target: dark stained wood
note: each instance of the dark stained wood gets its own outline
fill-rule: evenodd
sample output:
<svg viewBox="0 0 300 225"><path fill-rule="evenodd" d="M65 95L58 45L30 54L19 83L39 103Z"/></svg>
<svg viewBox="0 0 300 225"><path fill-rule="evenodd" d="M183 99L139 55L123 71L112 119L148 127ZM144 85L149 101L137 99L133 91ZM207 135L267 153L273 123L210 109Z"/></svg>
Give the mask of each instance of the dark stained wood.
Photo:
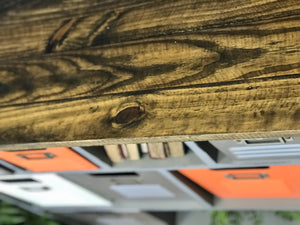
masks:
<svg viewBox="0 0 300 225"><path fill-rule="evenodd" d="M202 135L203 139L236 138L241 136L288 135L300 135L300 97L300 6L297 0L272 1L267 0L247 1L228 0L171 1L154 0L148 1L103 0L99 1L42 0L0 0L0 143L6 149L8 144L21 144L35 142L58 142L73 146L77 141L126 140L125 142L134 142L147 138L168 138L181 136L185 139L190 139L190 135Z"/></svg>
<svg viewBox="0 0 300 225"><path fill-rule="evenodd" d="M218 138L223 134L233 133L232 137L236 137L234 133L241 133L280 131L286 131L285 135L298 134L300 124L296 122L299 112L299 88L300 76L290 79L274 80L270 78L263 80L256 80L248 84L230 83L225 86L193 87L163 90L155 90L144 93L136 92L78 99L68 99L56 101L42 102L7 107L0 109L0 134L2 143L14 143L60 141L87 140L92 139L149 137L181 135L210 134L210 139ZM116 122L121 112L135 105L139 105L144 108L144 116L136 120L131 119L124 123ZM135 114L130 118L134 118Z"/></svg>

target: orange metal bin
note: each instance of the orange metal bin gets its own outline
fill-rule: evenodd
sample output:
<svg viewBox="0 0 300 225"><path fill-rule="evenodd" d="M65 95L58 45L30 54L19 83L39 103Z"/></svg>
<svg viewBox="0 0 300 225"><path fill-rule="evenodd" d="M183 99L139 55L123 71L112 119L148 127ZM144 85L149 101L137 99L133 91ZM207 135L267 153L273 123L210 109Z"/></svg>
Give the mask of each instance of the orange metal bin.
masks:
<svg viewBox="0 0 300 225"><path fill-rule="evenodd" d="M29 150L7 151L0 151L0 158L8 162L16 165L25 169L30 170L36 172L43 172L66 171L89 170L94 170L98 169L98 167L80 155L69 148L63 147L58 147L56 148L51 148L35 150Z"/></svg>
<svg viewBox="0 0 300 225"><path fill-rule="evenodd" d="M211 193L220 198L295 198L300 197L300 165L287 165L283 166L272 166L264 168L230 169L215 170L207 169L185 169L179 170L179 172Z"/></svg>

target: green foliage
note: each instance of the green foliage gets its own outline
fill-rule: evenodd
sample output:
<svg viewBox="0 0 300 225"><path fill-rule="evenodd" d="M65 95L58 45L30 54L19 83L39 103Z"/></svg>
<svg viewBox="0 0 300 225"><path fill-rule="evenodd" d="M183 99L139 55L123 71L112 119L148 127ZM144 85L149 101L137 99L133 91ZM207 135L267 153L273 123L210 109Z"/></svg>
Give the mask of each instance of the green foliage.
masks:
<svg viewBox="0 0 300 225"><path fill-rule="evenodd" d="M292 211L279 211L274 213L278 216L279 216L284 219L290 221L298 221L296 222L300 225L300 212Z"/></svg>
<svg viewBox="0 0 300 225"><path fill-rule="evenodd" d="M28 212L18 208L15 206L5 202L1 201L0 202L0 225L59 225L58 223L50 220L46 215L41 217Z"/></svg>
<svg viewBox="0 0 300 225"><path fill-rule="evenodd" d="M253 221L253 225L260 225L262 222L262 214L259 212L254 211L250 212L252 218L251 220Z"/></svg>
<svg viewBox="0 0 300 225"><path fill-rule="evenodd" d="M261 223L262 217L260 212L252 211L242 211L244 212L236 211L213 211L211 217L211 225L242 225L242 223L244 220L248 220L252 222L253 225L261 225Z"/></svg>
<svg viewBox="0 0 300 225"><path fill-rule="evenodd" d="M212 211L211 218L211 225L227 225L228 223L229 212L223 211L214 211L213 213Z"/></svg>
<svg viewBox="0 0 300 225"><path fill-rule="evenodd" d="M251 222L251 224L256 225L261 225L262 223L262 215L260 212L254 211L247 211L249 212L241 211L213 211L211 215L211 225L242 225L242 222L246 220ZM277 211L279 212L274 212L275 214L276 215L288 221L295 221L300 225L300 212L294 211Z"/></svg>

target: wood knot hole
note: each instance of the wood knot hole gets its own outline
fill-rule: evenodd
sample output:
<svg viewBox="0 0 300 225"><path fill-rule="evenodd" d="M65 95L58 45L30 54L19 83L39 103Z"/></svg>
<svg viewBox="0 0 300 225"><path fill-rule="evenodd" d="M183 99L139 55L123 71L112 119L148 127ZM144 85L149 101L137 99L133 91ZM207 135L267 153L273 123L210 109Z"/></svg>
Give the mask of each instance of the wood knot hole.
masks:
<svg viewBox="0 0 300 225"><path fill-rule="evenodd" d="M131 106L123 109L115 116L114 121L115 123L120 125L131 124L131 123L139 120L144 116L145 112L143 108L144 107L138 106Z"/></svg>

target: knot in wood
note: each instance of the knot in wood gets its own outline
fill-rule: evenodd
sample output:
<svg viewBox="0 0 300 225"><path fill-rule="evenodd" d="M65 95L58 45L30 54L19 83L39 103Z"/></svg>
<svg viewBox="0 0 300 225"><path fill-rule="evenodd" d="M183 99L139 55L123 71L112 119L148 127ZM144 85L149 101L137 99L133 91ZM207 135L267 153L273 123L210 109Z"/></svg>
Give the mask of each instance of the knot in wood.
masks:
<svg viewBox="0 0 300 225"><path fill-rule="evenodd" d="M115 116L114 121L117 124L123 125L130 124L133 122L141 119L145 113L144 109L140 106L131 106L123 109Z"/></svg>

